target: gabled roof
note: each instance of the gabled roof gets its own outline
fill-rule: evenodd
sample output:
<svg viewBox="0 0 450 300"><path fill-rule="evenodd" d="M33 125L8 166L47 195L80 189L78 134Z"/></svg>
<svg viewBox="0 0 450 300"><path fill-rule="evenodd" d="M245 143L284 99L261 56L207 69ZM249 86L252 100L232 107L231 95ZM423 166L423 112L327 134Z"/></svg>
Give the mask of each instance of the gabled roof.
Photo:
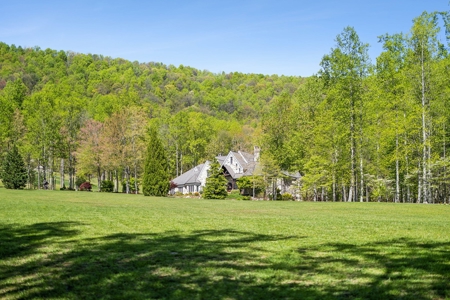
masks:
<svg viewBox="0 0 450 300"><path fill-rule="evenodd" d="M222 165L227 157L228 156L216 156L216 158L219 164Z"/></svg>
<svg viewBox="0 0 450 300"><path fill-rule="evenodd" d="M238 152L242 158L243 157L247 162L248 163L250 163L255 161L255 157L254 154L251 154L246 152L238 151Z"/></svg>
<svg viewBox="0 0 450 300"><path fill-rule="evenodd" d="M231 151L231 153L233 156L238 162L242 168L246 168L244 167L246 166L248 162L239 152L235 152Z"/></svg>
<svg viewBox="0 0 450 300"><path fill-rule="evenodd" d="M231 167L227 165L223 165L223 166L227 171L230 176L234 179L235 179L239 178L243 176L243 174L239 173L241 174L236 174Z"/></svg>
<svg viewBox="0 0 450 300"><path fill-rule="evenodd" d="M172 180L173 182L179 186L182 186L188 184L198 184L202 183L198 180L198 177L203 168L205 164L201 164L197 166L184 173L177 177Z"/></svg>

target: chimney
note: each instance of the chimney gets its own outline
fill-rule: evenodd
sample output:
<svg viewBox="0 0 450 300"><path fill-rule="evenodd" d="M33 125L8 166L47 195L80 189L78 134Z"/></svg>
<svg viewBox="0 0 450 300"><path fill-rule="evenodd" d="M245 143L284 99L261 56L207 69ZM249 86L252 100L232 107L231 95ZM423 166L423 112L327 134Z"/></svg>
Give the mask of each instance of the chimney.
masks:
<svg viewBox="0 0 450 300"><path fill-rule="evenodd" d="M256 146L254 146L254 160L255 162L259 161L260 153L260 147Z"/></svg>

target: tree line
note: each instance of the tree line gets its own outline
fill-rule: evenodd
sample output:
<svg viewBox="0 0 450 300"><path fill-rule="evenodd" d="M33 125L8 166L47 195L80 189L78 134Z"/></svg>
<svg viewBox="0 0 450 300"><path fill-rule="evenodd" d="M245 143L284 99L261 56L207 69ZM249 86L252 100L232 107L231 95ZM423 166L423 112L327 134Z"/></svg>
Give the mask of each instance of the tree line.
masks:
<svg viewBox="0 0 450 300"><path fill-rule="evenodd" d="M302 179L303 196L316 201L383 201L429 203L450 203L449 186L449 173L450 161L448 156L449 132L449 101L450 73L449 38L450 20L447 12L424 13L413 20L413 26L408 34L386 34L379 37L384 49L372 64L367 53L369 45L361 41L354 28L348 26L337 36L335 47L322 58L320 71L297 90L293 95L280 95L269 104L269 111L262 119L263 138L266 142L266 155L272 158L281 169L300 170L304 175ZM446 34L446 41L441 41L439 33L443 29Z"/></svg>

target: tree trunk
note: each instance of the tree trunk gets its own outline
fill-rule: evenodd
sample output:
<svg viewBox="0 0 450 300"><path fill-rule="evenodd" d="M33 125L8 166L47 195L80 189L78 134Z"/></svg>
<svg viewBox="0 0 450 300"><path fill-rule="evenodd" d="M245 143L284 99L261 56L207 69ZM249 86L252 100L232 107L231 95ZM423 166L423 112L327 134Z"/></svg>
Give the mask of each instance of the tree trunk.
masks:
<svg viewBox="0 0 450 300"><path fill-rule="evenodd" d="M394 202L397 203L399 202L400 192L400 185L399 172L399 168L398 149L399 146L398 141L398 135L396 132L396 148L395 152L396 160L396 185L395 198Z"/></svg>
<svg viewBox="0 0 450 300"><path fill-rule="evenodd" d="M117 170L114 170L115 180L114 188L114 192L117 193L119 192L119 178Z"/></svg>
<svg viewBox="0 0 450 300"><path fill-rule="evenodd" d="M38 185L38 189L41 189L41 184L40 171L41 167L40 169L41 165L40 167L40 160L38 159L37 173Z"/></svg>
<svg viewBox="0 0 450 300"><path fill-rule="evenodd" d="M425 85L425 80L424 59L423 46L422 44L421 53L421 91L422 113L422 139L423 144L422 151L423 151L422 156L422 183L423 195L422 195L424 203L428 203L429 199L428 198L429 193L428 188L428 182L427 178L428 172L427 167L428 163L427 154L427 143L426 118L426 108Z"/></svg>
<svg viewBox="0 0 450 300"><path fill-rule="evenodd" d="M134 169L134 174L135 182L134 180L135 190L135 194L138 194L138 187L137 172L137 162L135 162Z"/></svg>
<svg viewBox="0 0 450 300"><path fill-rule="evenodd" d="M100 167L97 167L97 172L98 186L98 190L100 193L101 189L101 179L102 175Z"/></svg>
<svg viewBox="0 0 450 300"><path fill-rule="evenodd" d="M60 169L60 188L63 189L65 188L65 184L64 163L64 158L61 158Z"/></svg>

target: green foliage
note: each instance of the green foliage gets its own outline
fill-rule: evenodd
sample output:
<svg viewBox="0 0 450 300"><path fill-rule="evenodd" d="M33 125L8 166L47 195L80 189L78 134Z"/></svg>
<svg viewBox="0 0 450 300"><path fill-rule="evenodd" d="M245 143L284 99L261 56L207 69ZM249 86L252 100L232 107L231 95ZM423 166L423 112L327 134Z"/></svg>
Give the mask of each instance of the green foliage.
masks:
<svg viewBox="0 0 450 300"><path fill-rule="evenodd" d="M149 141L147 149L147 153L142 184L143 184L143 192L145 196L167 196L170 185L170 176L168 172L168 164L165 151L156 130L152 127L149 131Z"/></svg>
<svg viewBox="0 0 450 300"><path fill-rule="evenodd" d="M87 181L85 177L83 176L77 176L76 180L75 181L76 186L80 187L82 183L83 183Z"/></svg>
<svg viewBox="0 0 450 300"><path fill-rule="evenodd" d="M212 163L208 172L208 177L206 180L206 184L204 190L203 188L203 193L202 197L206 199L225 199L228 193L226 189L227 185L227 181L223 174L221 167L218 163Z"/></svg>
<svg viewBox="0 0 450 300"><path fill-rule="evenodd" d="M24 187L27 181L27 171L23 159L16 146L14 145L6 154L3 160L0 171L0 177L6 189L20 189Z"/></svg>
<svg viewBox="0 0 450 300"><path fill-rule="evenodd" d="M292 195L289 193L283 193L281 196L281 200L286 201L291 201L295 200L293 196L294 195Z"/></svg>
<svg viewBox="0 0 450 300"><path fill-rule="evenodd" d="M263 176L244 176L237 179L237 183L238 187L240 190L241 194L245 195L249 195L253 196L254 192L255 196L261 194L265 189L265 184Z"/></svg>
<svg viewBox="0 0 450 300"><path fill-rule="evenodd" d="M251 196L248 196L242 195L240 191L238 190L232 190L226 197L226 199L239 200L250 200L251 198Z"/></svg>
<svg viewBox="0 0 450 300"><path fill-rule="evenodd" d="M110 180L103 180L101 183L101 192L113 192L114 190L114 182Z"/></svg>
<svg viewBox="0 0 450 300"><path fill-rule="evenodd" d="M135 187L136 179L133 177L131 177L129 181L129 188L131 193L135 193L136 192ZM122 191L126 191L126 180L123 180L122 183ZM139 178L137 181L137 185L138 189L137 191L139 192L140 182ZM103 181L102 184L103 186Z"/></svg>

